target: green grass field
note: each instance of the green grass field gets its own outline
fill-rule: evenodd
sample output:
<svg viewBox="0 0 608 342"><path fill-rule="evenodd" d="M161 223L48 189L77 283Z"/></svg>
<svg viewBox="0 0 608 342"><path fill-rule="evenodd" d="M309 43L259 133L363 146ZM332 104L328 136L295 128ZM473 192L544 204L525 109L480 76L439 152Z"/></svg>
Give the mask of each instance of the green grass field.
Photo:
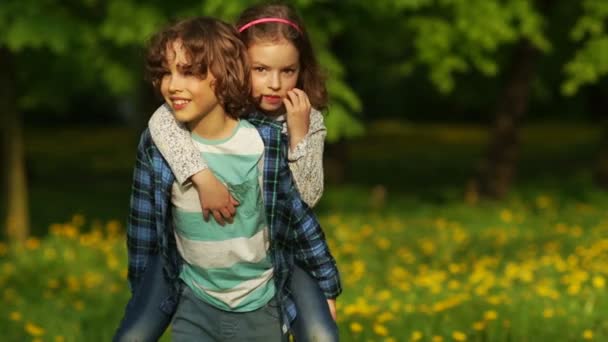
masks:
<svg viewBox="0 0 608 342"><path fill-rule="evenodd" d="M608 195L593 186L589 174L600 137L596 127L562 124L532 126L525 131L520 175L513 191L506 200L469 206L462 202L462 189L487 141L482 129L474 126L420 126L394 122L373 124L367 136L350 144L351 162L346 184L329 186L317 210L342 274L344 292L337 302L342 341L608 341L608 298L606 291L608 272ZM125 263L124 228L136 136L124 129L102 129L85 133L77 130L28 131L28 153L31 170L32 214L37 233L25 246L17 247L0 244L0 289L4 304L0 309L0 328L6 341L109 341L128 297Z"/></svg>

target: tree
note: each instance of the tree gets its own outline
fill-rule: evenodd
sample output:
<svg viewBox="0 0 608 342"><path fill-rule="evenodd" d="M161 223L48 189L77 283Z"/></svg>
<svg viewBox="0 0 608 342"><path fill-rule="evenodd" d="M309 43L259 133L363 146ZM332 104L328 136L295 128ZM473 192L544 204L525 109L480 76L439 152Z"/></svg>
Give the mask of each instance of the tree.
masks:
<svg viewBox="0 0 608 342"><path fill-rule="evenodd" d="M180 3L181 10L176 10L174 3L156 0L143 3L133 0L78 0L61 2L29 0L5 0L0 3L0 56L4 71L0 77L0 96L6 151L3 155L5 165L9 165L4 181L7 185L7 232L11 240L22 241L28 236L27 187L23 151L24 141L20 131L23 109L53 109L59 111L69 109L69 100L75 96L103 91L109 93L118 101L129 101L142 118L151 113L152 108L143 78L143 48L148 37L172 19L198 15L211 15L231 21L247 6L262 1L246 1L238 2L218 0L197 1L187 0ZM360 134L362 130L354 115L359 108L358 98L343 80L341 64L329 50L330 38L339 31L340 25L329 27L314 16L322 11L325 1L298 0L294 4L304 15L314 43L320 54L321 63L327 66L330 73L329 90L334 104L327 122L330 132L328 140ZM9 61L13 61L13 67L7 67ZM329 20L339 23L338 17Z"/></svg>
<svg viewBox="0 0 608 342"><path fill-rule="evenodd" d="M582 5L582 12L571 32L571 39L580 44L571 60L566 63L564 67L566 78L562 85L562 92L568 96L574 96L584 85L592 85L590 97L590 110L605 113L608 93L607 88L599 85L602 78L608 74L608 2L600 0L583 0ZM604 128L603 137L597 158L596 167L594 171L594 180L601 188L608 189L608 121L604 116Z"/></svg>

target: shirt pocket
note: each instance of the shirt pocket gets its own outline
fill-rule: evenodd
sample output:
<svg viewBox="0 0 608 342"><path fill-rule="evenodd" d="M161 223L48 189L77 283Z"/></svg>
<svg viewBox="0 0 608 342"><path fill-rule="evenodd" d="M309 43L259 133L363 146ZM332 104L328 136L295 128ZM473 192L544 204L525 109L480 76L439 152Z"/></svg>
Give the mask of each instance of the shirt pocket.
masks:
<svg viewBox="0 0 608 342"><path fill-rule="evenodd" d="M228 189L234 198L239 202L239 206L237 208L237 215L242 215L249 217L258 214L263 214L263 204L258 177L256 176L238 184L228 183Z"/></svg>

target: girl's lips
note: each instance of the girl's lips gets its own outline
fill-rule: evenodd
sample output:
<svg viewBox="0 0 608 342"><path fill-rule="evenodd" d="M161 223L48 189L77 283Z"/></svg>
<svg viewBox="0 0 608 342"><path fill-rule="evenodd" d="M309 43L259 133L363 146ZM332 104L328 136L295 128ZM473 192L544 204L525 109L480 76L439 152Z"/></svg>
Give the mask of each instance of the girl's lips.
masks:
<svg viewBox="0 0 608 342"><path fill-rule="evenodd" d="M264 95L263 98L264 101L270 104L272 104L274 105L282 103L282 98L279 96L274 96Z"/></svg>

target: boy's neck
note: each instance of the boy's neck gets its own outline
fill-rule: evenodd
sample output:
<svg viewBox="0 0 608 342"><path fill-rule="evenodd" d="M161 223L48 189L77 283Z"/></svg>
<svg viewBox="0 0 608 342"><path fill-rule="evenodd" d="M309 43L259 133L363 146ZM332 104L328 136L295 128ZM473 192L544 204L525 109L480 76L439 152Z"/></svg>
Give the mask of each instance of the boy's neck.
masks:
<svg viewBox="0 0 608 342"><path fill-rule="evenodd" d="M205 139L211 140L224 139L229 137L233 132L238 120L231 117L227 114L221 106L217 106L215 109L197 121L191 121L188 125L189 130L194 133Z"/></svg>

